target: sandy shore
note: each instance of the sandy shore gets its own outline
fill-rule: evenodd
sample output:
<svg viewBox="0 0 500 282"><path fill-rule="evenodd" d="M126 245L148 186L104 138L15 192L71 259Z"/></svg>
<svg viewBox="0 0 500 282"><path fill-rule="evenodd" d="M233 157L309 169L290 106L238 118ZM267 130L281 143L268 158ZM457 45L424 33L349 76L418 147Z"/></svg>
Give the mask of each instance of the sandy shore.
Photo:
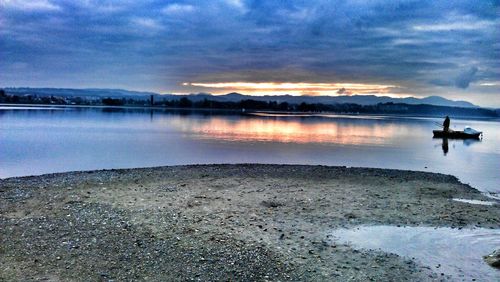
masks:
<svg viewBox="0 0 500 282"><path fill-rule="evenodd" d="M456 202L452 198L490 200L468 185L462 184L454 177L440 174L378 169L313 166L263 165L202 165L67 173L0 180L0 280L14 281L25 280L82 281L165 280L340 280L375 281L438 280L447 278L408 259L376 251L357 251L346 245L328 245L328 232L336 228L370 224L500 228L500 205L485 206Z"/></svg>

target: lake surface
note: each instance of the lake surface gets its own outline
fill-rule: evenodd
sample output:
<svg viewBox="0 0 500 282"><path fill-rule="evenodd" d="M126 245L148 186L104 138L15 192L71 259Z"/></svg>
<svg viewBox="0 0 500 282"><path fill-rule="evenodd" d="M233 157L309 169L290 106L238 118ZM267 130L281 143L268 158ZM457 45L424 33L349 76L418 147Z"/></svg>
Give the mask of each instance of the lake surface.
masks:
<svg viewBox="0 0 500 282"><path fill-rule="evenodd" d="M394 253L407 258L413 258L436 273L443 273L448 276L454 281L500 281L500 271L490 266L481 258L496 249L500 244L500 229L461 229L426 227L366 226L361 226L351 229L339 229L332 232L333 238L332 243L346 243L356 248L380 250L385 252Z"/></svg>
<svg viewBox="0 0 500 282"><path fill-rule="evenodd" d="M500 122L496 120L464 120L452 119L452 129L462 129L467 125L484 132L483 140L448 140L447 144L441 139L432 139L432 130L437 128L436 122L441 123L442 119L383 116L304 115L216 113L188 111L171 111L131 109L16 107L0 106L0 178L66 171L190 164L227 163L261 163L337 165L402 169L437 172L455 175L464 183L468 183L484 192L500 193Z"/></svg>

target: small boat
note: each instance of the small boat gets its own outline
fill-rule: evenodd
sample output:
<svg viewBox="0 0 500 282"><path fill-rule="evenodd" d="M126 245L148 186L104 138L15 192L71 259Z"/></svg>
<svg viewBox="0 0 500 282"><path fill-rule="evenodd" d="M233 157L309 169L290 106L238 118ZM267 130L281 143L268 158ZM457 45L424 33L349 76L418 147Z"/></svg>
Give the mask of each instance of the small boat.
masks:
<svg viewBox="0 0 500 282"><path fill-rule="evenodd" d="M477 131L469 127L467 127L462 131L457 131L451 130L447 131L441 130L433 130L434 139L435 138L440 138L461 139L479 139L483 132Z"/></svg>

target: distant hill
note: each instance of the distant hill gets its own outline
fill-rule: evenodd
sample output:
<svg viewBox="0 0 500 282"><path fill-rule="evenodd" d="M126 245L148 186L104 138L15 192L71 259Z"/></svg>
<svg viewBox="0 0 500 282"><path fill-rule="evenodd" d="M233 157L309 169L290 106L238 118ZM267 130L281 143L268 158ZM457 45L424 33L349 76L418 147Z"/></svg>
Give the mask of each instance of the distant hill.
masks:
<svg viewBox="0 0 500 282"><path fill-rule="evenodd" d="M268 95L264 96L255 96L245 95L238 93L231 93L223 95L212 95L203 93L199 94L183 95L194 101L206 99L221 101L231 101L235 102L247 99L270 102L269 101L285 102L299 104L303 102L308 103L337 104L342 104L346 103L364 105L375 105L381 103L401 103L413 105L422 104L426 104L439 106L462 107L479 107L471 103L464 101L456 101L450 100L437 96L431 96L424 98L416 98L412 97L406 98L395 98L383 96L367 95L359 95L325 96L302 96L280 95L272 96Z"/></svg>
<svg viewBox="0 0 500 282"><path fill-rule="evenodd" d="M102 98L107 97L113 98L144 99L148 96L154 95L156 100L166 100L179 99L183 97L187 97L194 102L201 101L205 99L223 102L236 102L249 99L259 101L275 101L279 103L284 102L299 104L303 102L311 104L314 103L320 103L329 105L345 103L363 105L375 105L381 103L402 103L412 105L424 104L440 106L457 107L479 107L471 103L464 101L454 101L438 96L431 96L423 98L417 98L413 97L405 98L395 98L383 96L367 95L318 96L264 95L266 96L254 96L237 93L230 93L222 95L214 95L207 93L190 94L184 95L162 94L151 92L132 91L120 89L77 89L55 88L5 88L5 93L13 95L23 95L52 96L69 97L73 96Z"/></svg>
<svg viewBox="0 0 500 282"><path fill-rule="evenodd" d="M150 95L159 95L158 93L148 92L131 91L127 90L119 89L99 89L95 88L83 89L55 88L33 88L24 87L20 88L3 88L7 94L22 95L52 96L67 97L72 97L76 96L81 97L109 97L132 98L139 97L143 98Z"/></svg>

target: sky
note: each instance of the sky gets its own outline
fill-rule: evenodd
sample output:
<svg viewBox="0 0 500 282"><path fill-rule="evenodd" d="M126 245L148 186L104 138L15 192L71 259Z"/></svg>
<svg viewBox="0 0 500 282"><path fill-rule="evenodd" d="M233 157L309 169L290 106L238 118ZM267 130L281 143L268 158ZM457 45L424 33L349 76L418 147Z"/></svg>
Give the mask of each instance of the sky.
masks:
<svg viewBox="0 0 500 282"><path fill-rule="evenodd" d="M475 0L467 1L383 1L371 0L335 1L312 0L296 1L217 0L205 1L142 1L0 0L0 87L117 88L165 93L196 93L201 92L219 94L237 92L253 95L289 94L294 95L345 95L368 94L397 97L438 95L449 99L469 101L479 105L500 107L500 1Z"/></svg>

